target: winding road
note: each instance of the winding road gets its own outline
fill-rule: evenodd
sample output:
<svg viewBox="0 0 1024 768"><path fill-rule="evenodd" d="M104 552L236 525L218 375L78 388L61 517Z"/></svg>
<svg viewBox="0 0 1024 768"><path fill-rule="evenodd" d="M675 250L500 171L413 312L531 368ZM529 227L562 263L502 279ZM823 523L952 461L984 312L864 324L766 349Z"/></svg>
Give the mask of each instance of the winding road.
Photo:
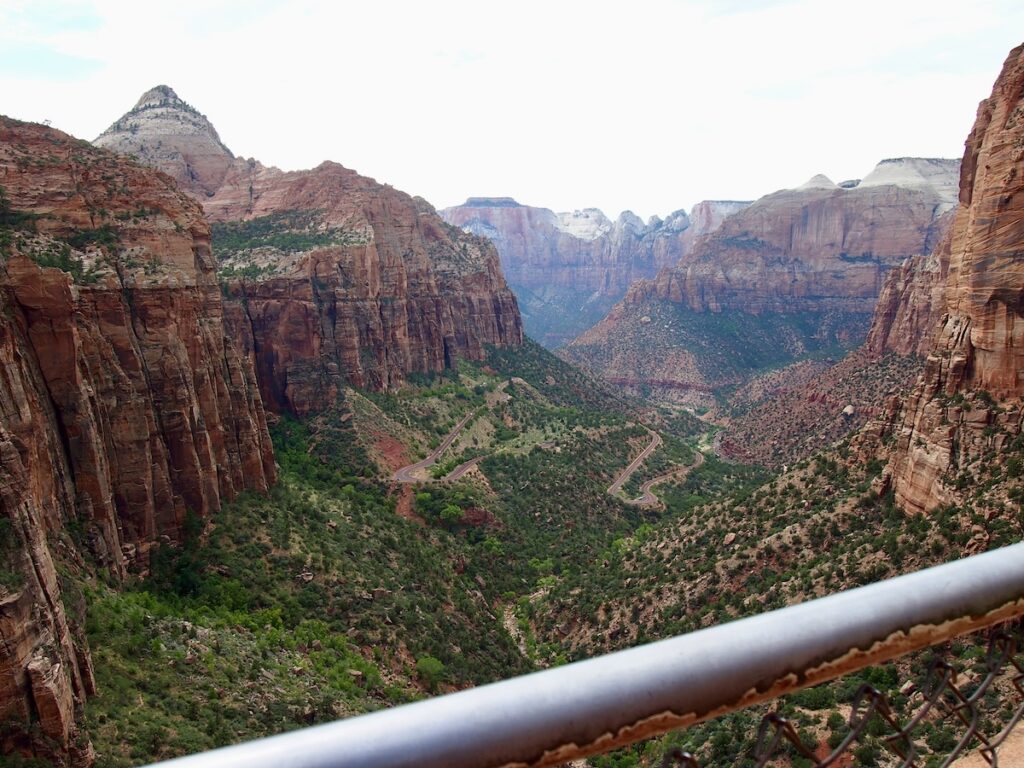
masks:
<svg viewBox="0 0 1024 768"><path fill-rule="evenodd" d="M460 420L436 449L429 454L425 459L397 470L394 474L392 480L401 483L414 483L423 482L424 478L418 477L417 473L435 465L438 459L452 444L469 421L478 413L475 409Z"/></svg>
<svg viewBox="0 0 1024 768"><path fill-rule="evenodd" d="M704 463L704 455L696 449L694 463L684 467L678 467L668 472L646 481L640 488L641 495L636 498L622 501L628 504L636 506L653 506L661 503L660 499L650 490L655 486L674 478L683 477ZM662 439L659 434L650 429L645 427L651 436L651 441L617 477L607 491L609 495L618 497L623 487L632 475L653 451L663 443Z"/></svg>
<svg viewBox="0 0 1024 768"><path fill-rule="evenodd" d="M462 430L471 419L479 413L479 409L474 409L459 421L435 450L430 453L425 459L397 470L392 476L392 480L399 483L418 483L430 481L434 479L417 476L419 472L435 465L440 457L454 442ZM482 456L460 464L442 479L446 480L452 480L460 478L484 457ZM510 385L507 379L497 386L496 391L503 392ZM523 381L515 378L511 381Z"/></svg>
<svg viewBox="0 0 1024 768"><path fill-rule="evenodd" d="M435 465L439 459L453 444L463 429L480 411L475 409L463 417L453 428L439 445L424 459L397 470L392 477L393 482L408 484L432 482L436 479L422 476L422 472ZM661 503L659 498L651 491L653 487L674 478L683 477L704 463L704 455L697 449L694 463L684 467L679 467L645 482L640 488L641 496L623 502L637 506L653 506ZM658 433L644 426L651 438L650 443L621 471L607 490L608 494L619 498L623 487L638 468L664 441ZM445 481L457 480L462 477L487 456L477 456L457 466L444 476ZM497 391L504 392L510 381L505 381L498 385ZM511 380L520 383L520 378Z"/></svg>
<svg viewBox="0 0 1024 768"><path fill-rule="evenodd" d="M626 468L621 471L607 491L608 495L618 495L624 485L643 462L655 449L661 445L663 441L659 434L648 428L644 427L651 436L651 443L643 449Z"/></svg>
<svg viewBox="0 0 1024 768"><path fill-rule="evenodd" d="M706 459L700 451L695 451L695 460L693 464L677 468L644 482L640 489L642 495L625 503L638 506L652 506L660 503L660 499L650 490L655 486L672 479L683 478L693 470L701 466Z"/></svg>

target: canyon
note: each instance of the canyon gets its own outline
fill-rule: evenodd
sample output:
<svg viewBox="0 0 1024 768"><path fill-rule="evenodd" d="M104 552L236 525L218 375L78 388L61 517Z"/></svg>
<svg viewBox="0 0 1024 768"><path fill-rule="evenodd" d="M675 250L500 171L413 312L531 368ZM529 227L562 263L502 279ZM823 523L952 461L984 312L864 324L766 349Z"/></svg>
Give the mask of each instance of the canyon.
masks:
<svg viewBox="0 0 1024 768"><path fill-rule="evenodd" d="M81 605L67 596L65 569L83 570L87 561L119 580L148 570L152 551L173 546L245 490L266 492L278 478L266 413L309 416L341 403L343 386L393 389L409 374L442 372L466 358L482 359L487 345L519 345L523 337L515 298L506 287L493 245L443 223L428 204L329 162L309 172L287 174L232 157L205 119L163 86L147 93L115 127L123 157L45 127L0 117L0 211L3 240L2 420L4 564L0 625L5 641L0 656L0 720L21 725L4 732L2 752L23 751L63 764L90 765L94 752L81 724L84 701L96 691ZM249 223L273 241L250 249L245 233L231 232L235 261L215 262L209 221ZM255 281L243 271L255 252L275 265ZM221 282L241 260L240 274Z"/></svg>
<svg viewBox="0 0 1024 768"><path fill-rule="evenodd" d="M941 238L955 204L958 161L921 158L901 158L881 161L863 180L836 184L819 175L797 188L772 193L728 217L714 231L697 240L691 250L675 264L661 269L654 279L637 281L607 316L560 352L570 361L599 371L611 381L626 381L628 389L706 407L711 406L713 393L741 384L759 369L787 363L816 352L832 355L857 345L865 337L888 273L909 258L926 259ZM930 314L917 322L921 327L931 320Z"/></svg>
<svg viewBox="0 0 1024 768"><path fill-rule="evenodd" d="M557 213L549 209L523 205L510 198L469 198L464 205L444 209L439 213L449 223L495 242L504 272L522 307L526 332L550 348L560 347L598 321L626 292L634 281L654 277L661 268L675 263L690 251L696 239L718 228L726 217L748 206L750 202L728 201L701 201L688 213L679 209L664 218L652 217L646 222L627 210L611 221L599 210L593 208Z"/></svg>
<svg viewBox="0 0 1024 768"><path fill-rule="evenodd" d="M834 184L823 176L749 204L706 202L647 224L627 213L612 221L592 208L562 215L504 198L475 198L446 212L332 162L290 173L231 155L208 120L164 85L153 89L92 144L40 125L0 117L0 653L0 750L67 766L125 765L374 709L765 610L1016 539L1024 454L1024 180L1024 50L1014 49L977 117L962 160L885 159L863 180ZM555 310L612 306L609 314L555 357L524 337L519 303L541 318L544 341L554 347L572 335ZM734 424L717 440L724 453L774 470L721 461L693 407L716 409L728 398ZM699 749L732 748L742 730L723 728ZM608 492L628 481L642 490L645 504L629 504ZM835 356L867 339L860 351L835 364ZM608 385L564 361L599 370Z"/></svg>

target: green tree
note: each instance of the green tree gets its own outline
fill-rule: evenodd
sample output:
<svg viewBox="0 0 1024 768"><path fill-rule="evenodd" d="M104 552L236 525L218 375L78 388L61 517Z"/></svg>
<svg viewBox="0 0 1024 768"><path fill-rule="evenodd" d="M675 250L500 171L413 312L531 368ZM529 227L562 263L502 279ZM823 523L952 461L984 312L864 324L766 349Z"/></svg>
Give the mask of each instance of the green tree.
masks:
<svg viewBox="0 0 1024 768"><path fill-rule="evenodd" d="M426 655L418 659L416 663L416 669L418 674L431 693L436 693L438 684L442 682L445 676L445 664L433 656Z"/></svg>

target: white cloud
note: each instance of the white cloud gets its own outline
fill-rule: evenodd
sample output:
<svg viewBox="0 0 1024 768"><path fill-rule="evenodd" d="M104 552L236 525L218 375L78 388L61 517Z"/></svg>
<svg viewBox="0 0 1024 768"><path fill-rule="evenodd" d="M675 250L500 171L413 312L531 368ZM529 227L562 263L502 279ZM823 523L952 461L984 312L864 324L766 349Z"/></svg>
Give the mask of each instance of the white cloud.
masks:
<svg viewBox="0 0 1024 768"><path fill-rule="evenodd" d="M444 206L478 194L501 194L559 209L597 205L612 215L627 207L645 216L691 205L701 198L752 198L823 172L835 179L864 176L880 158L903 154L959 156L978 101L986 96L1024 18L1019 2L903 1L743 3L649 1L634 3L524 0L516 3L444 2L191 2L164 4L95 0L98 28L57 28L32 35L66 56L101 60L105 66L73 83L22 79L0 73L3 112L25 119L51 119L56 126L90 139L130 107L145 89L164 82L209 116L234 152L287 168L309 167L330 158Z"/></svg>

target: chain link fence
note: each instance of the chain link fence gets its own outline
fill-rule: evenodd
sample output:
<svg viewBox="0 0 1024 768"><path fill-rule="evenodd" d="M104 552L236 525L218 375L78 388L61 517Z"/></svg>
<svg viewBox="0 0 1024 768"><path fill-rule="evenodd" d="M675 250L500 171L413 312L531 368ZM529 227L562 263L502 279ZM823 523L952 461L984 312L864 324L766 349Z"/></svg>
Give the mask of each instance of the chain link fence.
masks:
<svg viewBox="0 0 1024 768"><path fill-rule="evenodd" d="M999 750L1024 714L1024 624L1019 622L991 631L985 656L969 670L959 670L945 658L933 657L922 680L905 683L897 692L884 693L868 683L861 686L852 699L844 734L831 740L838 744L809 744L800 733L800 720L773 711L762 718L752 754L737 765L743 768L761 768L768 765L795 763L808 768L841 767L864 764L897 765L906 768L913 766L949 766L960 757L976 750L992 768L999 766ZM662 768L702 768L696 756L677 747L668 751L661 763ZM886 750L880 757L874 750L877 744ZM942 734L938 739L925 736L926 727L930 734ZM1016 763L1004 762L1005 768L1012 768ZM907 700L898 705L892 699Z"/></svg>

